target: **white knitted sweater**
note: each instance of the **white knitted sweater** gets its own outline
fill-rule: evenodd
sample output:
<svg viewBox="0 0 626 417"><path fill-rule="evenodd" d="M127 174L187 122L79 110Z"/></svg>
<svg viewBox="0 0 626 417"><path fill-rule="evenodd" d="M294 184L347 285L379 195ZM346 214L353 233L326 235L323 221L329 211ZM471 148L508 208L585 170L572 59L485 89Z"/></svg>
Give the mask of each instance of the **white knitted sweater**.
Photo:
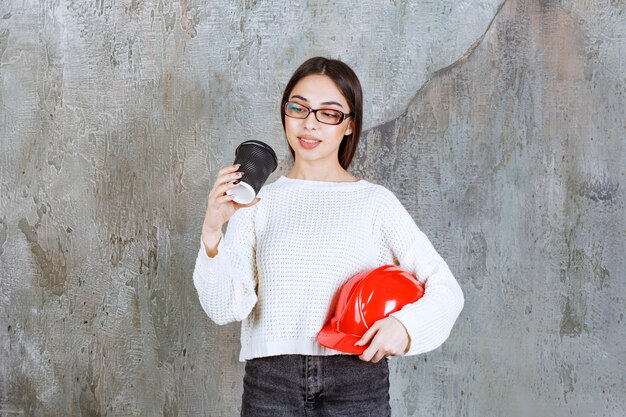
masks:
<svg viewBox="0 0 626 417"><path fill-rule="evenodd" d="M425 295L418 301L393 314L407 329L411 339L409 355L422 353L436 348L446 340L464 304L462 291L446 264L393 193L381 186L365 181L342 183L292 179L283 176L263 188L259 194L261 201L255 206L238 210L229 221L227 232L218 245L218 254L210 259L201 244L193 276L202 307L210 318L218 324L242 320L240 360L283 354L329 355L342 353L319 345L315 337L329 316L333 298L344 282L359 272L387 264L395 264L418 277L425 285Z"/></svg>

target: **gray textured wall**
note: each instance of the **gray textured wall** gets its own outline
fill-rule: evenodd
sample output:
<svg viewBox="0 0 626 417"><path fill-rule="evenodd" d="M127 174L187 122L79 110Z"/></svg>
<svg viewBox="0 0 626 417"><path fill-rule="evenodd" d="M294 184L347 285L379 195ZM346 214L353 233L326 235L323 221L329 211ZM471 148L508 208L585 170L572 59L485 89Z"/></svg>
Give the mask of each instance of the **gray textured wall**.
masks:
<svg viewBox="0 0 626 417"><path fill-rule="evenodd" d="M279 95L291 72L304 58L319 54L338 57L353 65L365 86L367 131L353 167L355 174L393 189L450 264L466 293L466 307L450 339L441 349L423 356L392 360L392 401L395 416L624 416L626 376L626 218L625 197L626 171L626 6L623 1L543 1L537 0L312 2L179 0L0 1L0 416L237 416L243 364L238 363L238 325L217 327L203 315L191 279L208 188L218 168L231 161L234 148L243 139L260 138L275 146L281 160L280 175L290 162L277 115Z"/></svg>

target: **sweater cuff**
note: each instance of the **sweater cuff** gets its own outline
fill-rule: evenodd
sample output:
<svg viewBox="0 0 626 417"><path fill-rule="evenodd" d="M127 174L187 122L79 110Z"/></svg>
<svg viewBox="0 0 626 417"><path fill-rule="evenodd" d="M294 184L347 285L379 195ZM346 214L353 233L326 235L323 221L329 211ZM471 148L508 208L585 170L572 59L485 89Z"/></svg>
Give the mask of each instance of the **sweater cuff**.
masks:
<svg viewBox="0 0 626 417"><path fill-rule="evenodd" d="M456 306L449 306L446 309L443 305L445 302L441 295L451 295L448 289L437 289L438 297L429 300L423 299L411 304L404 306L401 310L391 314L404 325L410 337L410 348L404 355L415 355L431 351L439 347L448 337L451 331L453 325L460 311Z"/></svg>
<svg viewBox="0 0 626 417"><path fill-rule="evenodd" d="M209 257L206 252L206 247L201 237L200 242L200 247L197 262L201 267L207 267L216 262L220 255L224 249L224 237L221 233L220 238L217 247L217 253L215 257Z"/></svg>
<svg viewBox="0 0 626 417"><path fill-rule="evenodd" d="M405 328L410 338L409 345L409 350L402 354L408 356L422 353L432 349L424 349L424 343L427 342L427 338L432 336L432 330L430 331L425 330L420 324L415 323L420 320L415 318L422 317L425 312L421 306L415 304L407 306L399 311L390 314L395 318L401 322Z"/></svg>

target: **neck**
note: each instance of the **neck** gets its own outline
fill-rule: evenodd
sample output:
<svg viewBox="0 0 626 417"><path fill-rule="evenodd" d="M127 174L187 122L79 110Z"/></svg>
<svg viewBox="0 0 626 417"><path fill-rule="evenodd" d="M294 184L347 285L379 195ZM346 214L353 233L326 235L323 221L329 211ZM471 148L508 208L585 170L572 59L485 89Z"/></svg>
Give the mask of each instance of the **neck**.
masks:
<svg viewBox="0 0 626 417"><path fill-rule="evenodd" d="M337 182L352 181L357 180L337 162L331 166L316 164L315 165L300 161L296 161L294 165L286 176L293 179L299 179L319 181Z"/></svg>

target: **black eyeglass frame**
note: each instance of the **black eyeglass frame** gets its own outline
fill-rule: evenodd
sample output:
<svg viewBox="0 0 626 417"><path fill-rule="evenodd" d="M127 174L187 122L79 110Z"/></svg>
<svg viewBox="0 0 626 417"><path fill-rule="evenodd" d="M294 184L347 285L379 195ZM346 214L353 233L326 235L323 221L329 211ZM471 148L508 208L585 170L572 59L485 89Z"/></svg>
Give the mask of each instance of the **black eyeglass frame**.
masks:
<svg viewBox="0 0 626 417"><path fill-rule="evenodd" d="M339 110L330 108L326 108L312 109L309 107L300 103L292 101L288 101L283 104L283 114L287 117L298 119L306 119L311 114L309 113L313 113L317 121L324 124L329 125L338 125L342 123L346 118L354 117L354 113L345 113ZM317 111L330 110L341 114L340 120L336 123L330 123L320 120L317 116ZM291 103L303 107L308 110L308 111L304 117L299 117L289 116L287 113L287 106Z"/></svg>

